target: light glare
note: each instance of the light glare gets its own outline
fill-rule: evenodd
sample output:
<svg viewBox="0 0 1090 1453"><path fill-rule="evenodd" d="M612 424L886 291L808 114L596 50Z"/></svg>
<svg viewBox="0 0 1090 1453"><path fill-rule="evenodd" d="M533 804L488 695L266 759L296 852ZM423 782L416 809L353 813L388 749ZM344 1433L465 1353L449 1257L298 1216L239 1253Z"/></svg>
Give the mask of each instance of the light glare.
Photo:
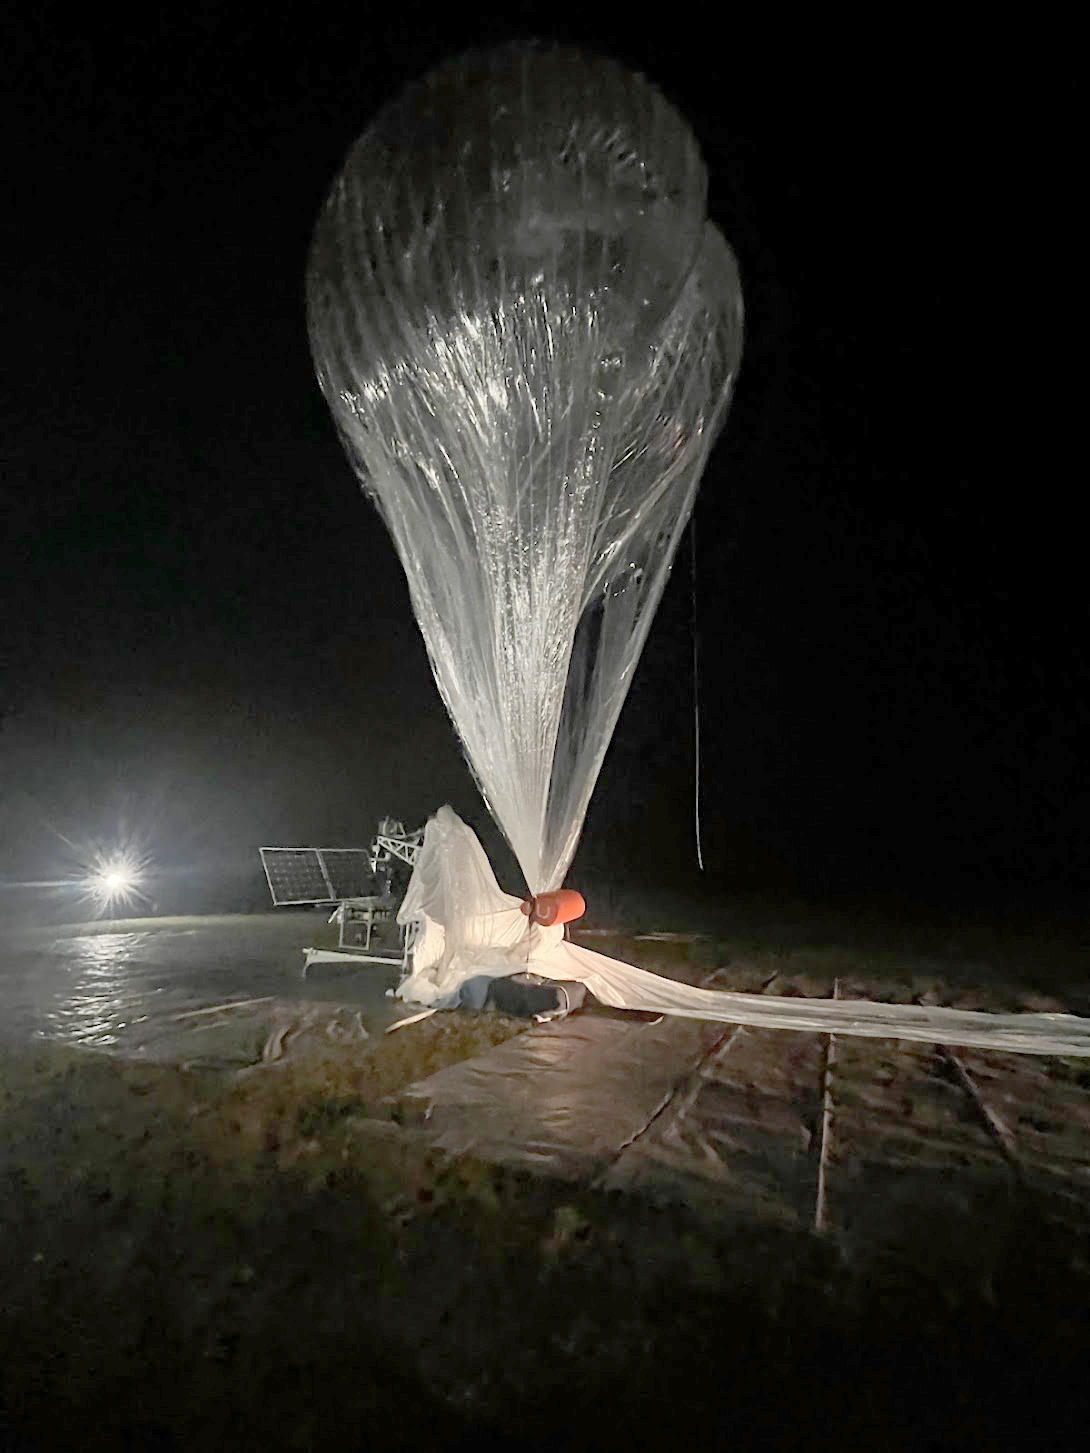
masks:
<svg viewBox="0 0 1090 1453"><path fill-rule="evenodd" d="M85 881L85 890L100 915L116 907L132 904L145 896L140 890L142 864L135 852L127 852L107 858L100 858Z"/></svg>

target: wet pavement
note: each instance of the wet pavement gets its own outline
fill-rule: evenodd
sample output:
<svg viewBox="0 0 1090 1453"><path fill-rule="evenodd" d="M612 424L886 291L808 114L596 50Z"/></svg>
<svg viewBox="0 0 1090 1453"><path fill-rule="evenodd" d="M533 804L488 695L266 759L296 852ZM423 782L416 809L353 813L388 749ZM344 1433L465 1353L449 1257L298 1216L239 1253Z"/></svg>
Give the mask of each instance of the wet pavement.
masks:
<svg viewBox="0 0 1090 1453"><path fill-rule="evenodd" d="M0 1043L49 1040L143 1059L174 1061L209 1058L230 1063L248 1062L259 1056L274 1020L288 1009L312 1016L324 1007L355 1010L370 1033L380 1032L407 1012L404 1005L385 996L400 976L396 966L316 965L303 977L303 948L329 941L324 912L107 921L41 929L0 930ZM236 1003L241 1007L210 1014L201 1011Z"/></svg>

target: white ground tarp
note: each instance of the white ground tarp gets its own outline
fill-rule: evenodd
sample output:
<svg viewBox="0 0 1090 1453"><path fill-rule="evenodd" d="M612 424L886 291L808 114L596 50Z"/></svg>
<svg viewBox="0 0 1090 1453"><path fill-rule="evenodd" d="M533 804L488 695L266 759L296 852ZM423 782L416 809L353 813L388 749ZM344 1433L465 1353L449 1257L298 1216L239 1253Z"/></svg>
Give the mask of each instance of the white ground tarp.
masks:
<svg viewBox="0 0 1090 1453"><path fill-rule="evenodd" d="M422 847L398 919L418 926L412 971L396 991L403 1000L435 1008L454 1007L471 981L528 972L561 982L581 982L602 1004L612 1007L752 1026L971 1046L1018 1052L1090 1057L1090 1020L1057 1013L998 1014L881 1002L778 998L700 988L670 980L564 940L562 927L531 926L519 899L500 890L484 850L471 829L445 806L428 822Z"/></svg>

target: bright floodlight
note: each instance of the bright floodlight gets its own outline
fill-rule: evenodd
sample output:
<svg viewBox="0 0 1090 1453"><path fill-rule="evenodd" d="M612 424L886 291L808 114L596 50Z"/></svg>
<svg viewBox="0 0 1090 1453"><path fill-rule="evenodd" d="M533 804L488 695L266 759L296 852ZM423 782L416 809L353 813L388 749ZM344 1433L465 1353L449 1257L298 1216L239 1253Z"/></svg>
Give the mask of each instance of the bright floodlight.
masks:
<svg viewBox="0 0 1090 1453"><path fill-rule="evenodd" d="M143 896L140 892L140 875L138 863L129 854L112 860L100 863L86 880L86 891L93 900L99 912L104 912L116 905L130 903Z"/></svg>

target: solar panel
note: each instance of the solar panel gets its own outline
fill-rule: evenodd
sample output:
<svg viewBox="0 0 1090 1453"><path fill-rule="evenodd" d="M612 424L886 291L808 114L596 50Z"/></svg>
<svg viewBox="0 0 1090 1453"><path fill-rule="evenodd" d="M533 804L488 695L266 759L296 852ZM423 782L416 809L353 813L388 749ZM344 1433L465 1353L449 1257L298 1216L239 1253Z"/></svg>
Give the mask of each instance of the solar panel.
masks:
<svg viewBox="0 0 1090 1453"><path fill-rule="evenodd" d="M259 850L274 905L334 903L345 899L377 895L380 890L370 869L368 851L361 849L263 848Z"/></svg>
<svg viewBox="0 0 1090 1453"><path fill-rule="evenodd" d="M370 852L358 849L327 849L319 851L336 898L341 899L381 895L381 888L370 868Z"/></svg>

